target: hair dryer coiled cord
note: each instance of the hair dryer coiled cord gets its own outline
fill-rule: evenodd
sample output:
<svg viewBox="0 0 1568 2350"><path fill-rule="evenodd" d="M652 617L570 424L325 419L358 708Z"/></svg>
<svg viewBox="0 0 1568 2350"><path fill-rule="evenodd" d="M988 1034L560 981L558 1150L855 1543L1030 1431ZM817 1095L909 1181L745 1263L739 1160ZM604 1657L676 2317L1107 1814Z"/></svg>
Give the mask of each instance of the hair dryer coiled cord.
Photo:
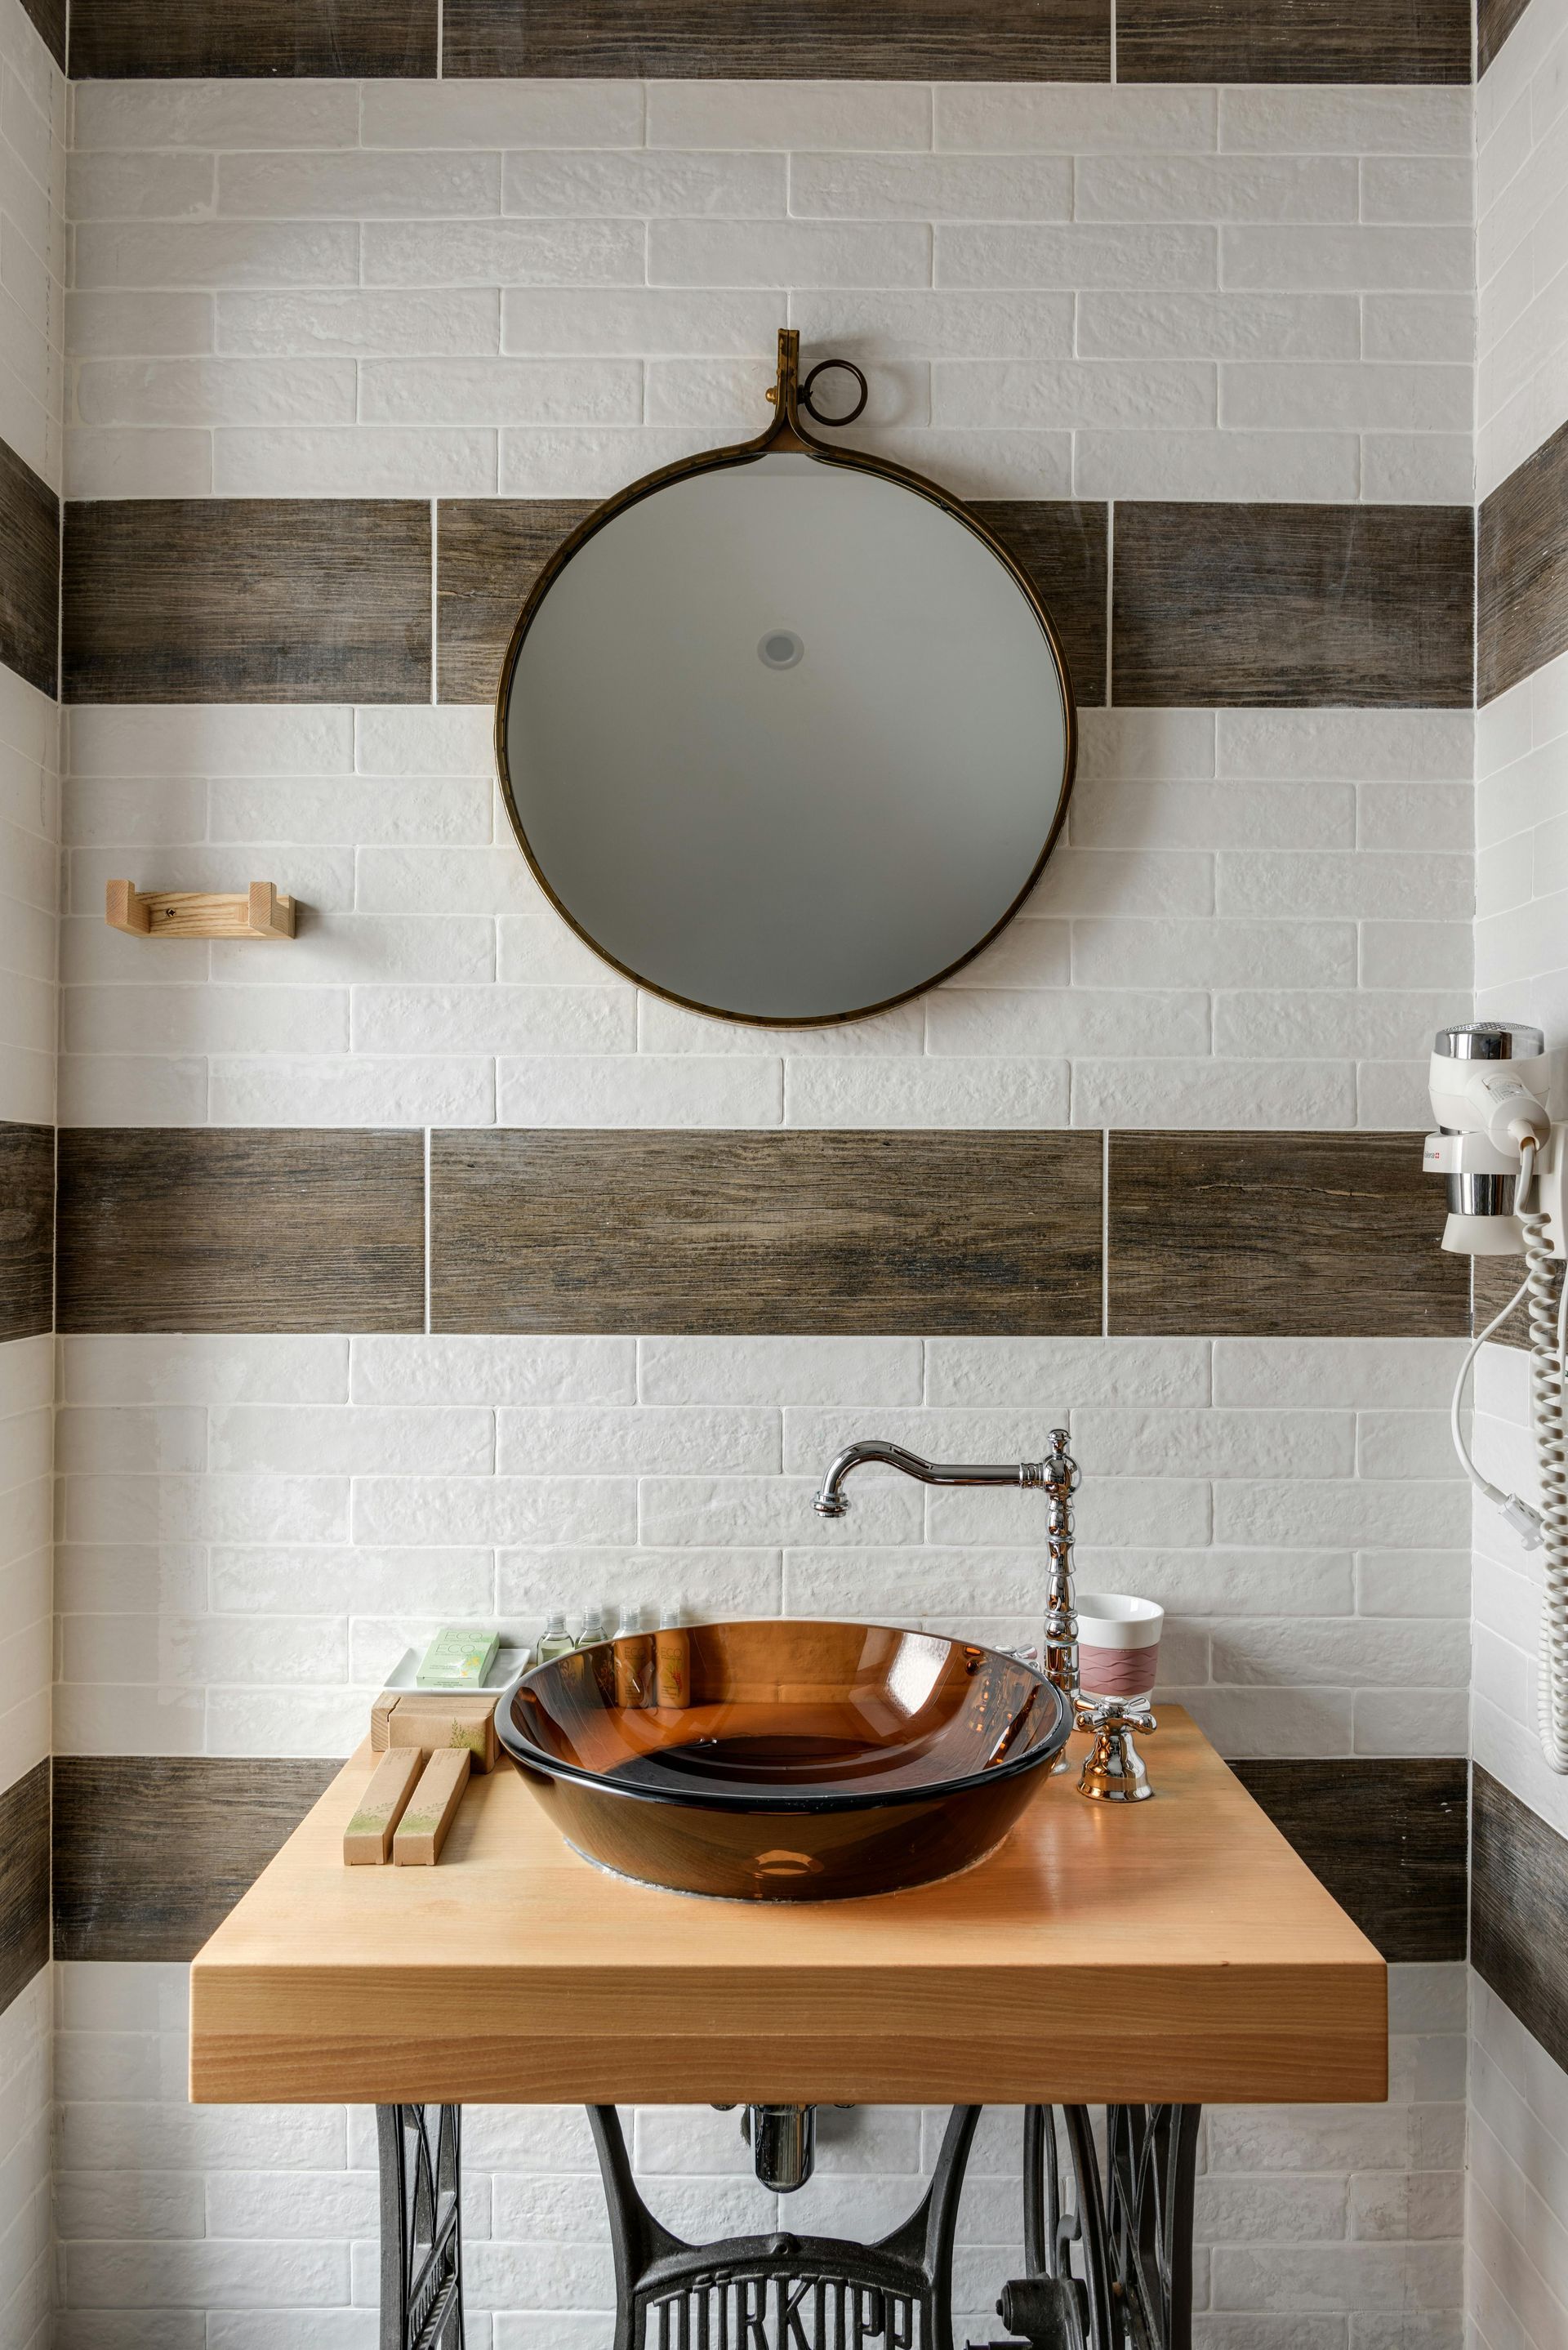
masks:
<svg viewBox="0 0 1568 2350"><path fill-rule="evenodd" d="M1568 1312L1568 1277L1559 1282L1547 1238L1547 1219L1540 1212L1519 1212L1523 1235L1531 1347L1532 1415L1542 1484L1542 1544L1545 1575L1542 1609L1538 1702L1539 1731L1545 1759L1553 1772L1568 1775L1568 1436L1564 1424L1564 1326Z"/></svg>

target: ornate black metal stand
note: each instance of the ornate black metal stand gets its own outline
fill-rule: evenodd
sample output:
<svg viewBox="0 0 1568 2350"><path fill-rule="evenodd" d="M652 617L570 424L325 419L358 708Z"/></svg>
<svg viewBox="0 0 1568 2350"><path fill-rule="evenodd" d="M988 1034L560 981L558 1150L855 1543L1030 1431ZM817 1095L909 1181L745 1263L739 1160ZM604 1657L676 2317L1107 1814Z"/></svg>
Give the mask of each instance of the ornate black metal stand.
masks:
<svg viewBox="0 0 1568 2350"><path fill-rule="evenodd" d="M1193 2219L1199 2106L1126 2106L1107 2107L1104 2164L1096 2148L1088 2107L1027 2107L1024 2126L1025 2275L1006 2284L997 2306L1010 2334L1037 2350L1190 2350ZM1060 2110L1075 2178L1075 2206L1067 2212L1062 2201L1055 2121ZM1073 2274L1072 2247L1078 2245L1082 2276Z"/></svg>
<svg viewBox="0 0 1568 2350"><path fill-rule="evenodd" d="M932 2179L917 2210L901 2227L875 2245L781 2233L690 2246L673 2236L649 2213L636 2187L615 2107L588 2108L609 2205L618 2289L615 2350L952 2350L950 2314L953 2238L965 2165L981 2107L953 2107Z"/></svg>
<svg viewBox="0 0 1568 2350"><path fill-rule="evenodd" d="M691 2246L661 2227L638 2192L616 2108L588 2107L609 2209L617 2279L616 2350L951 2350L952 2251L960 2197L980 2106L952 2107L934 2174L918 2208L899 2229L873 2245L784 2232ZM1106 2109L1104 2157L1096 2147L1088 2107L1028 2106L1024 2117L1024 2275L1005 2284L997 2307L1016 2350L1191 2350L1191 2249L1199 2107L1125 2105ZM393 2106L379 2108L382 2227L380 2350L462 2350L458 2106ZM1064 2200L1056 2123L1059 2112L1074 2182L1071 2207Z"/></svg>
<svg viewBox="0 0 1568 2350"><path fill-rule="evenodd" d="M378 2107L380 2189L380 2350L463 2350L460 2204L460 2107L456 2106L395 2105Z"/></svg>

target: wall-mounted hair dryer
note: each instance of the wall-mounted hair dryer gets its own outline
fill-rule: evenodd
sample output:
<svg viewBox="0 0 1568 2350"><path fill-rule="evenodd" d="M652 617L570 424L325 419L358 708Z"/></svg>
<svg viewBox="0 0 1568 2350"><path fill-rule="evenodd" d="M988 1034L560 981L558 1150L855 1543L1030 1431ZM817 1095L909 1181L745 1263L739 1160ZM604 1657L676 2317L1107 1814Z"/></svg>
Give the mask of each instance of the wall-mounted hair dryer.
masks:
<svg viewBox="0 0 1568 2350"><path fill-rule="evenodd" d="M1524 1024L1488 1022L1446 1027L1436 1035L1429 1073L1430 1104L1440 1130L1426 1138L1424 1168L1447 1178L1449 1210L1442 1246L1469 1255L1523 1254L1526 1278L1504 1307L1474 1339L1457 1380L1449 1419L1455 1449L1474 1487L1497 1508L1528 1549L1542 1549L1545 1566L1538 1711L1542 1750L1552 1770L1568 1775L1568 1440L1564 1426L1565 1345L1568 1341L1568 1284L1552 1263L1566 1257L1564 1161L1568 1128L1548 1113L1551 1067L1541 1030ZM1526 1297L1529 1301L1532 1421L1542 1493L1542 1510L1492 1484L1478 1471L1464 1439L1460 1406L1470 1367L1481 1347Z"/></svg>

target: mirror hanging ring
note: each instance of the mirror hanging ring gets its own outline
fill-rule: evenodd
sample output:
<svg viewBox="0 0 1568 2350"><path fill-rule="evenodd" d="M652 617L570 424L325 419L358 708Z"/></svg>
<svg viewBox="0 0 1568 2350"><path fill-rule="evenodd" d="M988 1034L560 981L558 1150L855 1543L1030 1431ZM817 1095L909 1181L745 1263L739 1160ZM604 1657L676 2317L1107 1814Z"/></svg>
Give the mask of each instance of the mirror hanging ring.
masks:
<svg viewBox="0 0 1568 2350"><path fill-rule="evenodd" d="M503 662L494 723L498 775L517 841L550 903L597 957L658 996L706 1016L768 1028L831 1025L890 1010L958 972L995 938L1030 896L1064 823L1074 769L1076 722L1066 663L1048 611L1027 572L980 515L926 477L859 448L830 445L811 428L853 423L869 399L865 373L849 360L824 359L799 380L797 333L782 329L772 421L755 440L703 452L638 480L591 514L545 562L524 605ZM814 404L813 386L836 369L854 379L856 405L834 418Z"/></svg>

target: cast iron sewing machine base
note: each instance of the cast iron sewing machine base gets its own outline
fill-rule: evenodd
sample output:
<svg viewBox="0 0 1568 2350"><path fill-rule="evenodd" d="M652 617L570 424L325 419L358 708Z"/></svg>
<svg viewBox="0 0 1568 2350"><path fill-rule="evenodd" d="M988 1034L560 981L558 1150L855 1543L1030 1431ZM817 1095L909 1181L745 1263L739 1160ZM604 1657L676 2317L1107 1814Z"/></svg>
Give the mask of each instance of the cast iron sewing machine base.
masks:
<svg viewBox="0 0 1568 2350"><path fill-rule="evenodd" d="M608 2204L618 2285L613 2350L951 2350L952 2256L960 2196L981 2106L952 2107L936 2168L916 2211L893 2233L874 2245L781 2232L692 2247L673 2237L649 2210L636 2186L615 2106L588 2107ZM1097 2147L1086 2106L1024 2109L1024 2275L1005 2284L997 2307L1017 2350L1190 2350L1191 2246L1198 2106L1124 2106L1107 2108L1103 2152ZM393 2106L379 2108L381 2195L381 2350L463 2350L458 2106ZM1075 2186L1072 2206L1064 2204L1057 2133L1059 2114Z"/></svg>

